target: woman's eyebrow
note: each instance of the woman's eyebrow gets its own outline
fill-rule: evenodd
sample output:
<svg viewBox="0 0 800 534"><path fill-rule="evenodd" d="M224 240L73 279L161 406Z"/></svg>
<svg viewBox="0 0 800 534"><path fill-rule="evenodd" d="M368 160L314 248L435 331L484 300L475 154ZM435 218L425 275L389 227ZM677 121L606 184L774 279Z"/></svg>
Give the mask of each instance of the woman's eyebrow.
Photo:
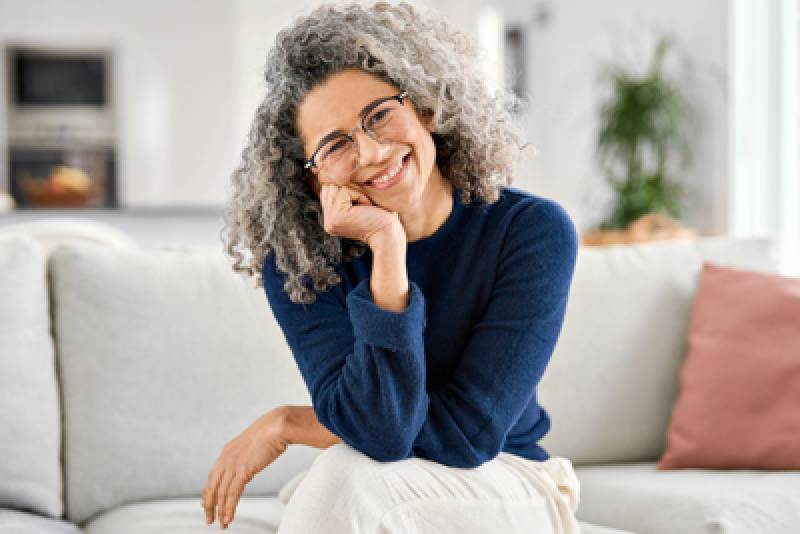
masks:
<svg viewBox="0 0 800 534"><path fill-rule="evenodd" d="M345 133L343 129L339 128L331 131L322 138L317 144L314 150L315 152L317 150L329 140L334 137L342 133ZM380 101L391 97L389 96L385 96L383 97L379 97L365 105L358 114L359 120L363 120L364 116L368 113L373 106Z"/></svg>

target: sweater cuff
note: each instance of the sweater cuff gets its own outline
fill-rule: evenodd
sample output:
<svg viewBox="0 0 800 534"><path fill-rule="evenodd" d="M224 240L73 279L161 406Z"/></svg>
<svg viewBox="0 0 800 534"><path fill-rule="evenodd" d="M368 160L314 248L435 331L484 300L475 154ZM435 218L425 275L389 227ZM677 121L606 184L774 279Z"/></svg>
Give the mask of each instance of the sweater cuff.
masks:
<svg viewBox="0 0 800 534"><path fill-rule="evenodd" d="M370 290L370 278L366 278L357 284L354 289L349 292L346 298L347 305L355 337L370 345L391 349L395 351L410 350L420 346L422 337L427 320L426 316L424 295L418 285L413 281L409 279L409 302L407 307L402 313L384 309L375 304Z"/></svg>

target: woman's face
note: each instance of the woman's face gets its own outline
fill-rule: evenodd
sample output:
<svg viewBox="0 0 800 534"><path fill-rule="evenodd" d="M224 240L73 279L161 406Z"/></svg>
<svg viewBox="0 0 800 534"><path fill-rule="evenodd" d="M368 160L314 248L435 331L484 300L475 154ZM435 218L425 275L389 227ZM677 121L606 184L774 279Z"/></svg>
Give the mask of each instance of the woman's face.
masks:
<svg viewBox="0 0 800 534"><path fill-rule="evenodd" d="M422 118L418 114L416 108L408 98L404 98L401 112L406 114L408 127L398 134L397 138L378 143L358 127L352 134L358 145L358 156L357 165L351 176L344 178L326 176L315 167L311 170L322 185L327 183L350 187L364 193L374 204L393 211L404 211L404 207L418 203L422 197L433 171L438 172L435 163L436 152L430 128L431 116ZM326 82L315 87L305 96L298 109L297 118L297 127L302 139L305 159L310 158L325 135L337 129L346 133L360 124L360 111L375 100L400 93L400 89L364 71L356 69L348 69L333 74ZM405 159L405 169L400 172L402 179L390 188L380 188L367 183L371 178L382 175Z"/></svg>

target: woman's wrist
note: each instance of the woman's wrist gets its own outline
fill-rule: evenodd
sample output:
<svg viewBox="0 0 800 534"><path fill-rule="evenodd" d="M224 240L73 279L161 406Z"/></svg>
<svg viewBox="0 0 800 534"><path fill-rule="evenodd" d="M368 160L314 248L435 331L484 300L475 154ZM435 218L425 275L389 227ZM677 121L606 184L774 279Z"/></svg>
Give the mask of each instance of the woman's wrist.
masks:
<svg viewBox="0 0 800 534"><path fill-rule="evenodd" d="M261 434L265 440L278 440L288 445L286 426L286 413L285 406L279 406L259 417L255 424L258 426Z"/></svg>
<svg viewBox="0 0 800 534"><path fill-rule="evenodd" d="M323 425L319 422L312 406L304 405L285 405L280 407L280 432L283 439L289 444L300 444L323 449L327 448L336 443L340 443L341 439L337 435L332 433Z"/></svg>
<svg viewBox="0 0 800 534"><path fill-rule="evenodd" d="M393 223L385 226L372 234L365 241L374 254L390 248L393 249L401 248L405 250L407 243L407 237L403 225L396 216Z"/></svg>

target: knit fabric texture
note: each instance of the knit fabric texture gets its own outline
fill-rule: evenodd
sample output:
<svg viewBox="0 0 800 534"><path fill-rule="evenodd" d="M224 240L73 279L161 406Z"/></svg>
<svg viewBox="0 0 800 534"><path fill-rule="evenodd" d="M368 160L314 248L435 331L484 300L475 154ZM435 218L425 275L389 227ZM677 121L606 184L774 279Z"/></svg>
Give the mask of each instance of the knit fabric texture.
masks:
<svg viewBox="0 0 800 534"><path fill-rule="evenodd" d="M580 241L572 221L560 203L511 186L501 186L500 199L492 204L478 200L464 206L459 188L454 188L452 209L446 221L431 235L407 244L406 261L410 294L407 308L401 312L386 310L374 304L370 287L372 255L369 250L358 258L333 265L343 282L317 296L311 305L291 303L283 287L285 274L277 270L273 251L266 255L263 266L264 290L309 391L318 420L350 446L379 461L394 461L417 456L453 467L475 468L504 451L534 460L549 460L550 454L537 443L550 430L550 415L537 401L536 390L560 335Z"/></svg>

